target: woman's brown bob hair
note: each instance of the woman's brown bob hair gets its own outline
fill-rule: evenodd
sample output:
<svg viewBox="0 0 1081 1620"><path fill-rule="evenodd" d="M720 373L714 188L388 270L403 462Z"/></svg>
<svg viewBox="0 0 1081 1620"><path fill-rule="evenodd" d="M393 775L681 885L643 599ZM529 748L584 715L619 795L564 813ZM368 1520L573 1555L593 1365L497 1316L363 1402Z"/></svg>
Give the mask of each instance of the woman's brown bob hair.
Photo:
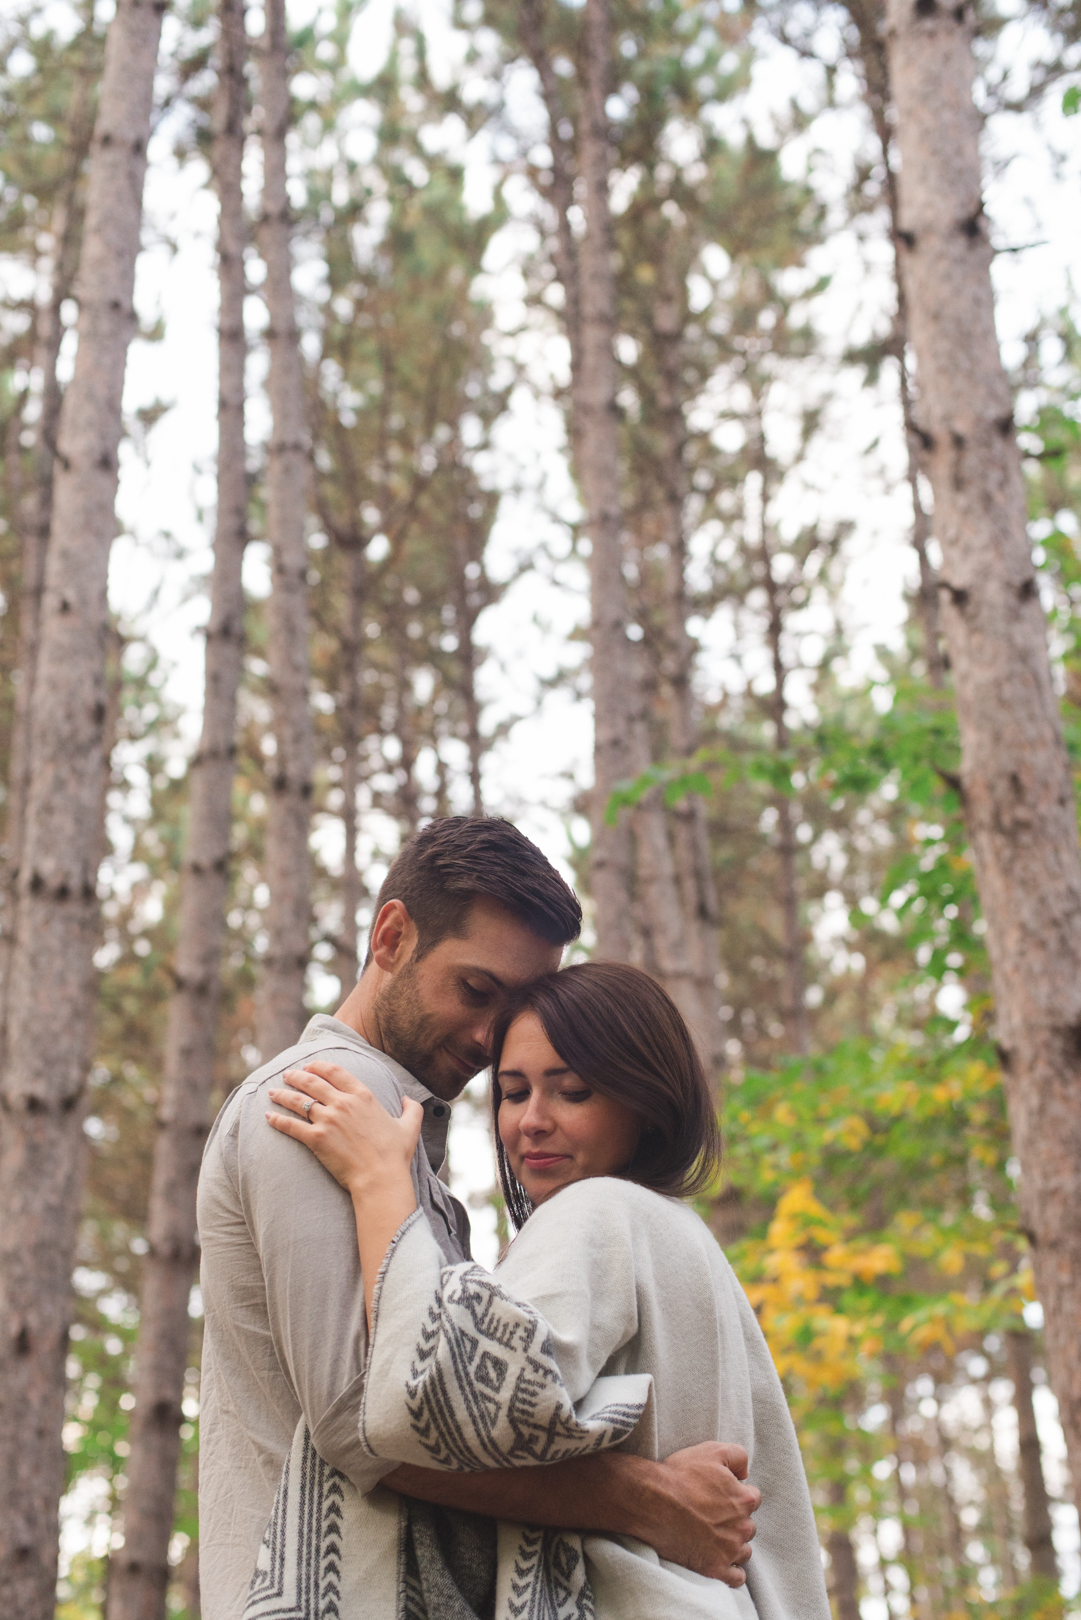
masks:
<svg viewBox="0 0 1081 1620"><path fill-rule="evenodd" d="M714 1178L720 1157L720 1135L708 1083L689 1030L670 996L646 973L633 967L611 962L588 962L537 979L511 995L493 1030L492 1104L497 1160L506 1206L516 1229L522 1226L534 1207L510 1166L497 1129L502 1093L498 1075L505 1041L511 1025L524 1013L535 1013L560 1060L595 1091L627 1105L643 1123L636 1151L624 1174L625 1178L669 1196L687 1196L702 1190Z"/></svg>

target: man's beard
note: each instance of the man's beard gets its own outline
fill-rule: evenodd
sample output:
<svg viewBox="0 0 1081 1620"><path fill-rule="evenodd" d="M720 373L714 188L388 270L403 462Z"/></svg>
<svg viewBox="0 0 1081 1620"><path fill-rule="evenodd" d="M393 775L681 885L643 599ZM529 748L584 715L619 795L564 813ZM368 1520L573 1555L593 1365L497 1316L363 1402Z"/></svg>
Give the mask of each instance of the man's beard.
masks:
<svg viewBox="0 0 1081 1620"><path fill-rule="evenodd" d="M375 1011L384 1051L436 1094L442 1096L447 1089L447 1074L439 1074L439 1060L444 1044L438 1020L423 1010L416 965L411 961L390 979L376 999ZM456 1095L464 1081L458 1076L458 1084L452 1094ZM449 1071L449 1060L442 1066Z"/></svg>

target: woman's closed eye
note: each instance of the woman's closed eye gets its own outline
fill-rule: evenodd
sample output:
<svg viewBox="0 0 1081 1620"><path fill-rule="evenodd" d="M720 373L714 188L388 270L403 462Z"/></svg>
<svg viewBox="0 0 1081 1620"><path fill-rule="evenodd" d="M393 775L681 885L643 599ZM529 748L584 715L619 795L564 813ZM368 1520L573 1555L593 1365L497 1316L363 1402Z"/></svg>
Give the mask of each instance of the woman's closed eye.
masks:
<svg viewBox="0 0 1081 1620"><path fill-rule="evenodd" d="M560 1095L563 1100L573 1103L583 1103L593 1098L594 1092L588 1088L574 1087L576 1088L561 1090Z"/></svg>

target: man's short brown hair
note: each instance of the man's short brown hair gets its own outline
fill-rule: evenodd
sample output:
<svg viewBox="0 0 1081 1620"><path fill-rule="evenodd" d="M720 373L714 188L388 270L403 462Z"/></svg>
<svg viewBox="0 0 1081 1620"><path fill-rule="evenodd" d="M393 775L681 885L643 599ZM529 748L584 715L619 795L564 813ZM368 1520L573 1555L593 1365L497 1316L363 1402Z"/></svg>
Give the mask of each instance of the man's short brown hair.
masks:
<svg viewBox="0 0 1081 1620"><path fill-rule="evenodd" d="M503 817L458 816L433 820L405 843L393 862L376 899L373 923L386 903L396 899L404 905L418 932L417 959L446 938L464 936L470 907L480 896L498 902L547 943L563 946L579 936L583 916L577 897L535 844Z"/></svg>

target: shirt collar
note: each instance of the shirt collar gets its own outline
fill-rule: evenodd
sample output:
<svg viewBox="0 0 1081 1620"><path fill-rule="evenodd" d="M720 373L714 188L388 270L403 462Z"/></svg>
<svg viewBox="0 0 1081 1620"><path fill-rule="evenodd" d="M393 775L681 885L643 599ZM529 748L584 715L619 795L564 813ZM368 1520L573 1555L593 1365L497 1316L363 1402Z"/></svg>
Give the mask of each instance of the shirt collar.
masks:
<svg viewBox="0 0 1081 1620"><path fill-rule="evenodd" d="M438 1172L446 1158L451 1109L447 1102L436 1097L404 1067L386 1053L374 1047L355 1029L330 1015L315 1015L309 1021L301 1037L301 1044L326 1044L328 1038L336 1043L354 1047L379 1063L397 1083L405 1094L420 1104L424 1111L421 1139L431 1168Z"/></svg>

